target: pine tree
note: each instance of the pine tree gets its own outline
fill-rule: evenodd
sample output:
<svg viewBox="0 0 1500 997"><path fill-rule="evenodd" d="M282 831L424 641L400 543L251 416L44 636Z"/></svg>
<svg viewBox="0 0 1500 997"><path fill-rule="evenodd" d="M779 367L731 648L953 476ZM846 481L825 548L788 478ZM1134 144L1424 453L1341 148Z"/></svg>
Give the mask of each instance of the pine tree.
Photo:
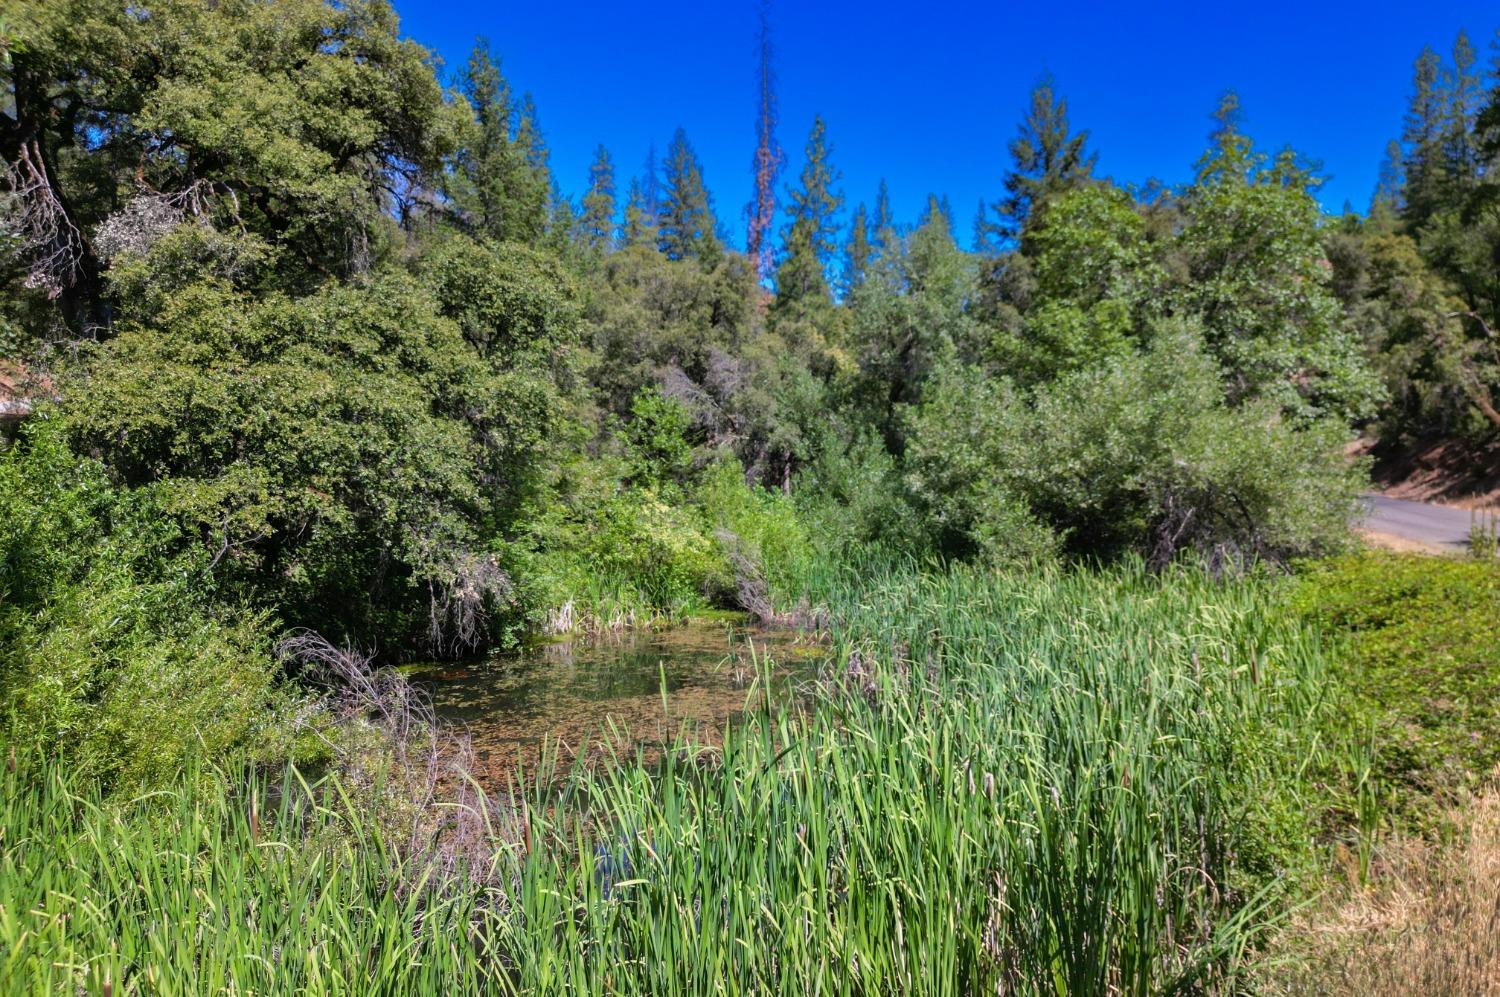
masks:
<svg viewBox="0 0 1500 997"><path fill-rule="evenodd" d="M955 215L948 195L944 193L939 200L938 204L938 208L946 221L950 233L956 227L955 222Z"/></svg>
<svg viewBox="0 0 1500 997"><path fill-rule="evenodd" d="M867 208L862 201L854 212L844 254L845 260L843 279L843 286L845 294L858 288L863 282L872 257L872 247L870 239Z"/></svg>
<svg viewBox="0 0 1500 997"><path fill-rule="evenodd" d="M628 193L621 231L621 248L645 245L655 248L657 239L655 226L651 224L646 202L645 189L639 178L632 178Z"/></svg>
<svg viewBox="0 0 1500 997"><path fill-rule="evenodd" d="M574 256L583 242L580 222L581 216L571 199L564 194L554 181L549 192L549 211L545 235L541 243L561 258L568 258Z"/></svg>
<svg viewBox="0 0 1500 997"><path fill-rule="evenodd" d="M996 203L998 234L1008 240L1019 240L1029 221L1047 200L1090 179L1098 155L1087 150L1088 132L1071 133L1066 101L1057 96L1053 79L1046 77L1032 91L1029 106L1018 129L1017 137L1008 145L1013 164L1005 179L1006 196Z"/></svg>
<svg viewBox="0 0 1500 997"><path fill-rule="evenodd" d="M506 238L513 211L508 192L511 176L524 162L512 143L515 109L510 89L487 43L482 39L477 42L459 79L459 90L470 106L474 119L462 146L457 152L454 171L448 178L448 196L461 220L475 231L496 239Z"/></svg>
<svg viewBox="0 0 1500 997"><path fill-rule="evenodd" d="M946 196L940 198L936 193L929 193L923 209L919 214L917 222L917 229L931 228L936 226L936 230L944 231L948 233L951 240L952 224L951 210L947 204Z"/></svg>
<svg viewBox="0 0 1500 997"><path fill-rule="evenodd" d="M1466 31L1461 30L1454 43L1451 67L1444 82L1443 93L1445 100L1443 151L1446 180L1457 191L1468 191L1479 177L1479 158L1476 142L1476 128L1483 101L1481 78L1477 67L1477 55Z"/></svg>
<svg viewBox="0 0 1500 997"><path fill-rule="evenodd" d="M644 166L643 207L646 224L654 232L659 228L661 203L660 175L654 141L648 146L647 158Z"/></svg>
<svg viewBox="0 0 1500 997"><path fill-rule="evenodd" d="M893 239L889 239L888 235L894 235L895 223L891 208L887 182L883 177L880 182L871 223L872 246L876 253L882 252Z"/></svg>
<svg viewBox="0 0 1500 997"><path fill-rule="evenodd" d="M842 205L842 195L834 188L838 178L828 159L831 151L827 141L825 123L820 116L815 118L805 150L805 162L800 178L800 188L788 190L789 204L786 211L789 220L783 235L783 260L777 272L777 303L793 302L812 297L826 299L829 295L827 269L836 251L837 227L836 217Z"/></svg>
<svg viewBox="0 0 1500 997"><path fill-rule="evenodd" d="M774 252L770 237L775 222L776 206L776 187L785 159L775 135L777 120L777 104L772 67L773 52L770 39L770 0L762 0L758 38L759 64L757 98L756 148L752 164L753 188L752 199L748 208L747 253L756 269L758 279L765 281L773 274Z"/></svg>
<svg viewBox="0 0 1500 997"><path fill-rule="evenodd" d="M1390 140L1380 170L1376 189L1372 200L1371 211L1372 215L1377 209L1392 214L1400 214L1404 207L1403 149L1397 140Z"/></svg>
<svg viewBox="0 0 1500 997"><path fill-rule="evenodd" d="M1492 57L1486 81L1489 88L1483 107L1476 121L1476 151L1489 193L1494 196L1496 178L1500 176L1500 29L1496 29L1496 36L1491 42Z"/></svg>
<svg viewBox="0 0 1500 997"><path fill-rule="evenodd" d="M1439 84L1439 57L1430 47L1425 47L1415 63L1413 88L1403 133L1406 219L1418 227L1436 211L1442 199L1442 190L1445 173L1442 152L1445 107Z"/></svg>
<svg viewBox="0 0 1500 997"><path fill-rule="evenodd" d="M1242 129L1243 113L1237 93L1231 90L1222 94L1212 116L1214 126L1209 135L1210 147L1197 164L1196 182L1201 186L1229 182L1248 183L1258 162L1252 142Z"/></svg>
<svg viewBox="0 0 1500 997"><path fill-rule="evenodd" d="M590 250L597 253L613 248L615 237L616 191L613 161L608 151L602 144L597 147L589 172L588 193L583 197L581 222L583 239Z"/></svg>
<svg viewBox="0 0 1500 997"><path fill-rule="evenodd" d="M521 153L526 169L517 169L513 175L513 201L517 215L516 238L533 243L544 232L550 230L549 217L555 211L554 188L549 165L549 153L541 130L538 113L532 95L526 92L519 110L514 145Z"/></svg>
<svg viewBox="0 0 1500 997"><path fill-rule="evenodd" d="M670 260L697 259L711 266L722 253L710 195L703 181L701 165L683 129L679 127L669 147L664 173L666 195L659 214L659 242L661 250Z"/></svg>
<svg viewBox="0 0 1500 997"><path fill-rule="evenodd" d="M996 226L989 216L987 203L981 197L977 206L972 231L973 251L981 256L992 257L996 256L1001 252L1002 248L996 236Z"/></svg>

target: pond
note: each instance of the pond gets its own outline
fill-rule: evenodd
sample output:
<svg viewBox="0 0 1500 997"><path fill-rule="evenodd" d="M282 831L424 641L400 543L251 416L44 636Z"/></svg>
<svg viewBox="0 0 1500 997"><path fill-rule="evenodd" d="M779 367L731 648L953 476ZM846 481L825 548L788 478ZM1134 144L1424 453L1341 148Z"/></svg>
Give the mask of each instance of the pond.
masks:
<svg viewBox="0 0 1500 997"><path fill-rule="evenodd" d="M439 722L468 734L475 750L476 774L484 783L503 784L519 765L534 768L544 748L556 750L565 762L583 752L602 758L612 749L628 757L639 745L651 756L686 730L710 745L747 708L765 704L766 685L758 680L758 670L769 668L772 705L790 705L812 685L827 649L814 638L794 630L751 628L715 620L695 620L669 628L563 639L466 665L448 665L413 671L412 678L431 693Z"/></svg>

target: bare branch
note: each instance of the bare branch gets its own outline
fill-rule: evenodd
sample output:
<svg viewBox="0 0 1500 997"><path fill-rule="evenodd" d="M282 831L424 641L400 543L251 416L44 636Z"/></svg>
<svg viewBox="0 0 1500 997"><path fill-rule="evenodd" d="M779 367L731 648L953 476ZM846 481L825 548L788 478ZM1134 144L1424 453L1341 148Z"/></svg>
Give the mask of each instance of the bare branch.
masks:
<svg viewBox="0 0 1500 997"><path fill-rule="evenodd" d="M34 140L20 144L16 162L4 163L0 173L0 181L6 189L5 209L0 223L25 244L29 260L25 286L45 291L49 299L55 299L83 277L87 251L83 237L68 215L48 175L39 144Z"/></svg>

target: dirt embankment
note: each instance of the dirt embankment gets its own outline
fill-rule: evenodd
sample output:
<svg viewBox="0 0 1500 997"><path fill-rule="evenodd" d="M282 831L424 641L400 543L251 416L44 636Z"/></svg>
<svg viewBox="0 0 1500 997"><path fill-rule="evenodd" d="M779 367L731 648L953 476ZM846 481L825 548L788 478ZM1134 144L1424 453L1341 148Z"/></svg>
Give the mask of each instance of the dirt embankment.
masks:
<svg viewBox="0 0 1500 997"><path fill-rule="evenodd" d="M1373 456L1372 480L1377 490L1392 498L1438 503L1467 509L1500 509L1500 442L1479 446L1453 441L1435 441L1399 447L1386 447L1371 441L1362 441L1356 452Z"/></svg>

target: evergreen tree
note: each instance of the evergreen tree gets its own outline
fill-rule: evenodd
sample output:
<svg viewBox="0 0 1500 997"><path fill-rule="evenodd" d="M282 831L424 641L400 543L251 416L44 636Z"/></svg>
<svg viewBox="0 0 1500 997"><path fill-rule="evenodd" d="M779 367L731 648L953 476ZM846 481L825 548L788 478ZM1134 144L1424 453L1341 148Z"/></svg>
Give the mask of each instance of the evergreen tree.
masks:
<svg viewBox="0 0 1500 997"><path fill-rule="evenodd" d="M652 232L656 232L660 224L661 199L660 176L654 141L648 147L647 158L644 166L643 205L645 222Z"/></svg>
<svg viewBox="0 0 1500 997"><path fill-rule="evenodd" d="M997 255L1003 250L996 235L996 224L990 217L987 204L982 197L977 206L972 229L972 247L974 252L983 256L992 257Z"/></svg>
<svg viewBox="0 0 1500 997"><path fill-rule="evenodd" d="M519 113L508 85L486 41L478 41L459 80L459 88L472 110L475 118L449 178L449 197L466 227L496 240L535 243L545 233L548 223L551 183L546 167L546 151L537 125L535 106L528 95Z"/></svg>
<svg viewBox="0 0 1500 997"><path fill-rule="evenodd" d="M511 136L514 107L509 87L491 53L487 42L481 39L476 45L459 77L459 90L470 106L474 116L474 123L464 145L457 154L455 175L451 178L449 196L459 211L475 229L497 237L503 225L506 201L504 179L513 162Z"/></svg>
<svg viewBox="0 0 1500 997"><path fill-rule="evenodd" d="M805 150L805 162L797 189L789 190L788 223L784 231L783 261L777 272L777 303L797 301L808 297L827 298L829 293L827 270L836 250L837 228L836 217L842 206L842 194L834 188L838 177L829 160L830 148L827 142L825 123L820 116L815 118Z"/></svg>
<svg viewBox="0 0 1500 997"><path fill-rule="evenodd" d="M549 201L549 211L545 235L541 243L562 259L574 256L583 241L581 229L581 213L570 198L564 194L554 180L551 186Z"/></svg>
<svg viewBox="0 0 1500 997"><path fill-rule="evenodd" d="M772 68L772 49L770 39L769 0L763 0L760 13L758 40L759 65L757 99L756 148L752 164L753 186L752 201L748 208L747 251L761 282L771 277L774 264L774 252L770 238L776 215L776 186L785 158L775 136L777 120L777 105Z"/></svg>
<svg viewBox="0 0 1500 997"><path fill-rule="evenodd" d="M711 266L722 253L710 196L703 179L701 165L684 129L678 128L669 147L665 168L666 196L659 215L659 244L662 252L671 260L698 259Z"/></svg>
<svg viewBox="0 0 1500 997"><path fill-rule="evenodd" d="M890 202L887 182L883 177L880 182L870 227L872 235L872 248L878 253L884 250L891 241L887 236L894 234L895 224Z"/></svg>
<svg viewBox="0 0 1500 997"><path fill-rule="evenodd" d="M1018 240L1036 212L1048 199L1089 180L1098 155L1087 150L1088 131L1072 134L1068 120L1067 103L1056 94L1054 81L1046 76L1032 91L1029 107L1009 148L1013 163L1005 179L1006 196L996 203L998 234L1008 240Z"/></svg>
<svg viewBox="0 0 1500 997"><path fill-rule="evenodd" d="M1439 57L1430 47L1425 47L1414 66L1413 94L1410 100L1403 134L1406 219L1416 225L1421 225L1436 211L1442 199L1444 168L1442 151L1444 131L1445 103L1440 91Z"/></svg>
<svg viewBox="0 0 1500 997"><path fill-rule="evenodd" d="M1500 176L1500 29L1497 29L1496 36L1491 43L1492 57L1486 79L1488 91L1475 124L1475 140L1476 154L1485 182L1481 190L1491 198L1497 194L1496 178Z"/></svg>
<svg viewBox="0 0 1500 997"><path fill-rule="evenodd" d="M853 215L849 236L845 250L845 266L843 278L843 286L846 293L855 290L863 283L872 255L872 246L870 240L867 209L864 203L859 203Z"/></svg>
<svg viewBox="0 0 1500 997"><path fill-rule="evenodd" d="M1377 210L1387 214L1399 214L1404 208L1404 190L1403 151L1399 142L1392 139L1387 146L1386 154L1381 165L1377 186L1372 200L1371 213L1374 214Z"/></svg>
<svg viewBox="0 0 1500 997"><path fill-rule="evenodd" d="M544 139L535 102L531 94L525 93L519 110L515 144L522 154L527 170L517 172L515 194L523 230L540 233L551 228L549 216L555 212L554 184L549 165L550 154Z"/></svg>
<svg viewBox="0 0 1500 997"><path fill-rule="evenodd" d="M1466 31L1461 30L1454 43L1451 68L1447 74L1443 91L1445 102L1443 151L1445 172L1448 182L1459 192L1467 192L1478 178L1479 157L1476 145L1476 128L1482 105L1482 87L1475 50Z"/></svg>
<svg viewBox="0 0 1500 997"><path fill-rule="evenodd" d="M1258 162L1251 141L1242 129L1243 113L1237 93L1227 90L1220 98L1212 115L1214 127L1210 133L1210 147L1197 164L1196 183L1201 186L1230 182L1248 182Z"/></svg>
<svg viewBox="0 0 1500 997"><path fill-rule="evenodd" d="M632 178L628 193L621 230L621 248L645 245L656 248L656 228L651 224L646 202L645 189L639 178Z"/></svg>
<svg viewBox="0 0 1500 997"><path fill-rule="evenodd" d="M583 238L588 248L597 253L613 248L615 236L616 190L613 161L608 151L602 144L597 147L593 161L590 167L588 191L583 200L583 208L581 220Z"/></svg>
<svg viewBox="0 0 1500 997"><path fill-rule="evenodd" d="M940 197L934 193L929 193L928 198L923 210L918 217L917 224L919 228L927 225L935 219L940 219L943 225L951 235L954 225L954 217L951 205L946 194Z"/></svg>

